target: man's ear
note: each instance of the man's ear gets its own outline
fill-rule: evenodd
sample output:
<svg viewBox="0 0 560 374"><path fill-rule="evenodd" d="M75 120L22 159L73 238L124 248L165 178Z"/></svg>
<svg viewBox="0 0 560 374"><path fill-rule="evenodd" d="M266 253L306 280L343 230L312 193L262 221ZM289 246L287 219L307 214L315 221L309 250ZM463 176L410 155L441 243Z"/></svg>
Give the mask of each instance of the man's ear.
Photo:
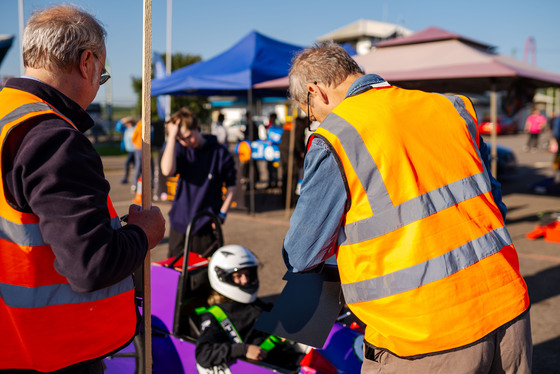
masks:
<svg viewBox="0 0 560 374"><path fill-rule="evenodd" d="M92 69L90 65L94 63L94 58L93 54L90 50L86 49L80 56L79 63L79 70L80 74L83 78L87 80L89 77L89 73L88 69Z"/></svg>
<svg viewBox="0 0 560 374"><path fill-rule="evenodd" d="M327 93L327 91L322 88L317 84L314 84L315 88L316 87L315 91L320 100L323 101L323 104L328 105L329 105L329 96Z"/></svg>
<svg viewBox="0 0 560 374"><path fill-rule="evenodd" d="M325 105L328 105L329 101L328 95L325 90L320 87L317 83L309 83L308 86L308 91L313 95L317 95L317 97L321 100L322 100Z"/></svg>

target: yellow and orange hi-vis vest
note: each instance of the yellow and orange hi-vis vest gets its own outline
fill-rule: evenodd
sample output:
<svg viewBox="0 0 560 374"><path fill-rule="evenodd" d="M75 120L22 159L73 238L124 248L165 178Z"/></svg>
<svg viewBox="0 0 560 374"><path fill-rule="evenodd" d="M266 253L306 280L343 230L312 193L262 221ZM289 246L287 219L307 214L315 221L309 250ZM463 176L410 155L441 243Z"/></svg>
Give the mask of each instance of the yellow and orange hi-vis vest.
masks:
<svg viewBox="0 0 560 374"><path fill-rule="evenodd" d="M23 369L41 371L54 371L82 362L100 358L121 348L134 338L137 321L133 282L131 276L112 286L90 293L76 293L69 287L68 280L56 271L54 265L55 256L50 246L44 242L39 226L39 219L35 214L18 211L8 203L4 186L3 171L0 167L0 369ZM43 100L27 92L5 87L0 93L0 164L4 165L2 148L10 131L24 121L36 116L56 114L75 127L70 121ZM119 217L108 198L108 206L114 228L120 227Z"/></svg>
<svg viewBox="0 0 560 374"><path fill-rule="evenodd" d="M454 349L475 342L523 313L530 306L526 285L519 272L518 258L509 234L491 193L491 184L478 148L479 138L475 111L469 100L463 97L434 94L388 86L373 89L345 99L323 122L315 134L329 143L337 157L349 194L349 204L338 240L337 260L345 299L353 313L367 325L365 340L374 346L388 350L401 357L409 357Z"/></svg>

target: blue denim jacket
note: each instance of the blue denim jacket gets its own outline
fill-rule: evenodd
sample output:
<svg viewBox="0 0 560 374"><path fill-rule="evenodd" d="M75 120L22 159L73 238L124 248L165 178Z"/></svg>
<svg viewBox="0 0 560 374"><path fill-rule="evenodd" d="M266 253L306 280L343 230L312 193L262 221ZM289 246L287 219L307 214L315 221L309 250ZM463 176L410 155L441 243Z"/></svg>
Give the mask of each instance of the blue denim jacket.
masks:
<svg viewBox="0 0 560 374"><path fill-rule="evenodd" d="M283 251L283 257L288 270L292 272L299 272L312 269L335 254L338 235L340 230L345 211L345 207L348 197L345 184L339 168L336 159L328 145L321 138L314 138L305 157L304 164L304 176L301 188L301 193L294 212L290 220L290 227L284 240ZM352 83L348 91L346 97L358 94L368 89L373 85L383 85L387 83L377 75L372 74L362 76ZM493 197L505 220L506 208L502 201L501 186L490 174ZM489 152L488 148L480 137L480 151L488 172L490 171Z"/></svg>

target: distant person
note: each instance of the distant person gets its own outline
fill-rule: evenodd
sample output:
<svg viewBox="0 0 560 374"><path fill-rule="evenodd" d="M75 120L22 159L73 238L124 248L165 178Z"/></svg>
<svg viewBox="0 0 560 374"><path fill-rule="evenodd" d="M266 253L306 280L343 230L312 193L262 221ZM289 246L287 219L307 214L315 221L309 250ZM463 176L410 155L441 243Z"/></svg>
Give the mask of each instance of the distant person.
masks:
<svg viewBox="0 0 560 374"><path fill-rule="evenodd" d="M256 185L260 180L260 172L257 161L252 158L250 160L242 165L243 176L246 181L248 181L248 190L252 190L256 189ZM247 111L245 120L246 122L246 126L244 132L244 139L250 143L254 141L259 140L259 130L258 126L251 113ZM251 180L251 168L253 171L253 180Z"/></svg>
<svg viewBox="0 0 560 374"><path fill-rule="evenodd" d="M216 136L217 139L219 143L223 145L228 146L227 132L223 124L225 118L224 114L220 113L217 118L217 121L212 123L211 127L211 131L212 135Z"/></svg>
<svg viewBox="0 0 560 374"><path fill-rule="evenodd" d="M138 120L134 126L132 133L132 145L134 157L134 165L133 180L131 186L131 191L136 193L136 194L132 201L140 205L142 201L141 192L141 186L142 168L143 159L142 150L143 141L142 134L143 129L142 120ZM153 159L150 153L150 161L151 165L150 170L150 182L153 188L154 182L154 174ZM150 128L150 135L153 139L153 128Z"/></svg>
<svg viewBox="0 0 560 374"><path fill-rule="evenodd" d="M104 175L102 159L84 133L95 124L85 110L95 97L100 87L110 78L104 67L106 59L105 30L93 16L71 5L57 5L34 12L29 19L22 36L23 62L26 69L24 77L9 79L0 93L0 150L2 161L0 168L0 248L0 372L36 373L99 374L103 372L102 358L128 345L138 331L140 319L136 304L132 274L143 264L146 253L160 242L165 232L165 220L157 206L146 210L132 204L128 209L128 224L123 227L109 197L110 186Z"/></svg>
<svg viewBox="0 0 560 374"><path fill-rule="evenodd" d="M553 162L555 171L554 181L558 184L560 183L560 115L558 115L553 117L551 128L553 136L556 142L556 150Z"/></svg>
<svg viewBox="0 0 560 374"><path fill-rule="evenodd" d="M235 189L236 179L236 171L233 157L225 146L218 143L215 136L208 134L202 134L196 117L188 108L184 107L172 115L166 124L168 137L163 149L161 161L161 171L163 175L168 177L179 175L176 192L169 215L170 223L169 245L168 256L173 257L182 253L184 249L186 232L188 226L197 213L209 211L213 213L224 223L230 206ZM193 228L193 252L201 254L210 246L214 239L211 225L207 223ZM222 192L224 186L226 190L225 197Z"/></svg>
<svg viewBox="0 0 560 374"><path fill-rule="evenodd" d="M534 109L531 115L527 119L525 125L525 131L529 133L528 140L524 150L528 151L537 152L539 145L539 136L541 132L547 124L547 120L545 116L541 114L538 109Z"/></svg>
<svg viewBox="0 0 560 374"><path fill-rule="evenodd" d="M135 192L136 191L140 192L139 178L142 174L142 120L135 122L131 136L131 140L134 158L134 167L133 178L131 187L131 191Z"/></svg>
<svg viewBox="0 0 560 374"><path fill-rule="evenodd" d="M489 173L488 149L479 133L475 109L467 97L403 89L392 85L376 74L364 74L354 60L339 46L331 42L317 44L302 51L294 60L289 74L290 96L311 119L321 122L310 141L305 160L301 193L284 240L283 257L289 272L303 272L318 268L329 258L336 257L344 299L349 308L365 325L363 373L506 373L527 374L531 373L532 353L528 289L520 273L518 256L505 223L506 209L502 202L500 185Z"/></svg>
<svg viewBox="0 0 560 374"><path fill-rule="evenodd" d="M303 167L303 163L305 152L305 138L306 120L299 117L295 119L295 127L293 130L285 126L281 138L281 142L279 146L281 157L282 183L282 200L284 205L286 205L288 193L290 196L290 205L295 206L297 196L296 194L296 190L300 175L300 171ZM288 178L290 167L290 139L292 130L294 133L294 140L291 169L291 186L288 185Z"/></svg>
<svg viewBox="0 0 560 374"><path fill-rule="evenodd" d="M283 130L281 122L277 119L277 114L273 112L269 116L269 121L266 126L267 134L267 140L274 144L278 145L280 143ZM279 165L277 161L267 161L268 181L268 188L276 188L279 182L278 171L278 167Z"/></svg>
<svg viewBox="0 0 560 374"><path fill-rule="evenodd" d="M125 151L127 154L124 165L125 170L123 179L121 180L121 184L129 184L128 178L131 165L134 169L135 165L135 147L132 141L132 136L134 131L134 127L136 123L135 119L131 117L125 117L117 122L116 126L116 130L122 132L121 149Z"/></svg>

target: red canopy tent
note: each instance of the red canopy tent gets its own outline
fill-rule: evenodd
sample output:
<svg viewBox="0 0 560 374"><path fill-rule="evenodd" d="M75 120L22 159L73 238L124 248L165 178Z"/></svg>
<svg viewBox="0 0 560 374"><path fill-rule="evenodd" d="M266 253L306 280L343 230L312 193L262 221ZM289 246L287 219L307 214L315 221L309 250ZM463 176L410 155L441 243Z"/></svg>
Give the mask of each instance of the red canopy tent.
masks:
<svg viewBox="0 0 560 374"><path fill-rule="evenodd" d="M507 90L521 82L534 88L543 87L560 86L560 74L549 72L506 56L495 53L493 47L435 27L431 27L407 37L398 38L378 43L373 51L368 54L354 57L367 73L376 73L391 83L402 87L442 92L446 91L475 93L493 90Z"/></svg>
<svg viewBox="0 0 560 374"><path fill-rule="evenodd" d="M435 27L430 27L407 37L396 38L378 43L369 54L352 56L363 68L366 73L378 74L392 84L407 88L421 89L426 91L479 93L494 89L500 91L509 89L520 81L533 87L547 87L560 86L560 74L549 72L506 56L495 53L493 47ZM253 87L259 89L270 88L288 88L288 77L281 78L257 84Z"/></svg>

